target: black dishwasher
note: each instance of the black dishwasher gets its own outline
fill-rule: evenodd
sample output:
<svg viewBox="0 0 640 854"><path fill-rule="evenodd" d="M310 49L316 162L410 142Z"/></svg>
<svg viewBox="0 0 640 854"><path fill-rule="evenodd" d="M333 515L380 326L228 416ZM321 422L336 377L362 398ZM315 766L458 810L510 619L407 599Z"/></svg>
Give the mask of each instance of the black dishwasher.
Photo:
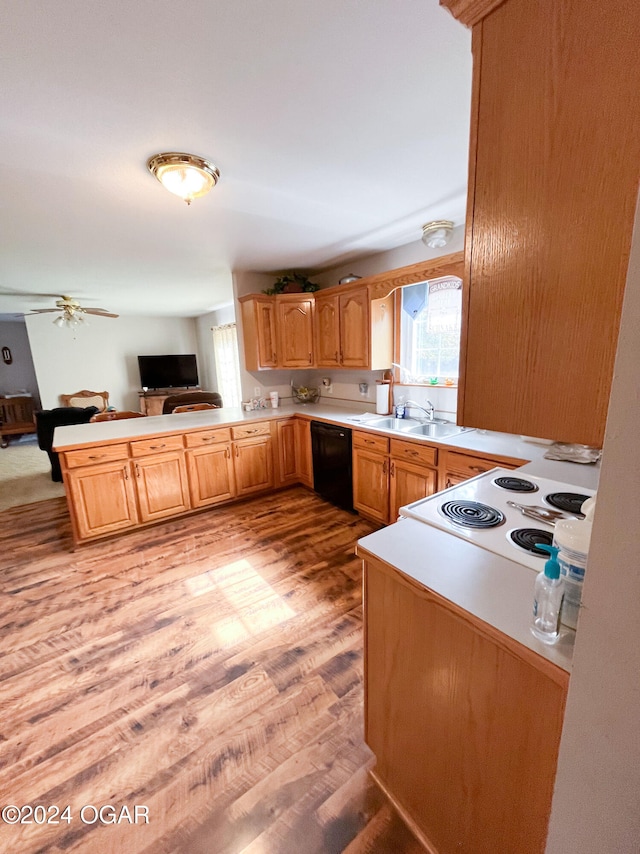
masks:
<svg viewBox="0 0 640 854"><path fill-rule="evenodd" d="M311 421L311 432L314 481L314 489L325 499L346 510L353 510L352 483L352 438L350 429L316 421Z"/></svg>

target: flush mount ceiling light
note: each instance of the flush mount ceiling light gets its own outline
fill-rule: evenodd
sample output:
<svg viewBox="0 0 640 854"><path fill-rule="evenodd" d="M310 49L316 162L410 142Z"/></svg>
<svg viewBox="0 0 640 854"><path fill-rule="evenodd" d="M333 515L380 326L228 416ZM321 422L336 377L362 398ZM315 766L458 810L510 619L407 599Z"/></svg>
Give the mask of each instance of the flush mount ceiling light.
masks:
<svg viewBox="0 0 640 854"><path fill-rule="evenodd" d="M184 153L172 152L167 152L153 155L147 162L148 169L163 185L170 192L180 197L189 205L193 199L203 196L214 187L220 176L219 170L214 164L198 156Z"/></svg>
<svg viewBox="0 0 640 854"><path fill-rule="evenodd" d="M443 220L432 221L422 226L422 240L425 245L431 248L443 248L448 242L454 225L452 221Z"/></svg>

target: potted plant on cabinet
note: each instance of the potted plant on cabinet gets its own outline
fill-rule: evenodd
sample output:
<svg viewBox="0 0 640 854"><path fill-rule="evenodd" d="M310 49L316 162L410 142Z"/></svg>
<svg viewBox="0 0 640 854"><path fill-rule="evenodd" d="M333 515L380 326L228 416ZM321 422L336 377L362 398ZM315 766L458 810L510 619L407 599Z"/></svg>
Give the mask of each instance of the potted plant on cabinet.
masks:
<svg viewBox="0 0 640 854"><path fill-rule="evenodd" d="M263 290L263 293L270 295L285 293L292 293L313 292L317 291L319 286L311 281L306 274L295 273L285 274L276 279L273 287Z"/></svg>

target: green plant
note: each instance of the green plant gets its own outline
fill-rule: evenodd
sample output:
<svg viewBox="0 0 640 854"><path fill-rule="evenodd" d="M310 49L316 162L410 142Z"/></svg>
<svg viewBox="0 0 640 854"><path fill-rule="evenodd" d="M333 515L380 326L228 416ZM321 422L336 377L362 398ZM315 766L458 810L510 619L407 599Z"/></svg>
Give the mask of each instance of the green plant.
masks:
<svg viewBox="0 0 640 854"><path fill-rule="evenodd" d="M263 293L270 295L291 292L316 292L320 286L310 281L306 274L292 273L283 275L277 278L272 288L263 289Z"/></svg>

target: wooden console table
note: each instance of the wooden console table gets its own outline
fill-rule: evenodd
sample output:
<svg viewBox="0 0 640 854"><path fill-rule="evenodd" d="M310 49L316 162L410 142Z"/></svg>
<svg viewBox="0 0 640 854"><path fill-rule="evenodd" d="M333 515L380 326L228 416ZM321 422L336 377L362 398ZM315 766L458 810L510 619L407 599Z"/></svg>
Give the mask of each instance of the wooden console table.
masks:
<svg viewBox="0 0 640 854"><path fill-rule="evenodd" d="M36 429L34 418L34 401L32 397L26 396L8 398L0 397L0 447L6 448L9 442L9 435L20 435L28 433L34 433Z"/></svg>
<svg viewBox="0 0 640 854"><path fill-rule="evenodd" d="M163 405L167 397L190 391L199 391L200 387L196 388L192 387L186 388L178 388L151 390L138 392L140 411L148 416L162 415Z"/></svg>

